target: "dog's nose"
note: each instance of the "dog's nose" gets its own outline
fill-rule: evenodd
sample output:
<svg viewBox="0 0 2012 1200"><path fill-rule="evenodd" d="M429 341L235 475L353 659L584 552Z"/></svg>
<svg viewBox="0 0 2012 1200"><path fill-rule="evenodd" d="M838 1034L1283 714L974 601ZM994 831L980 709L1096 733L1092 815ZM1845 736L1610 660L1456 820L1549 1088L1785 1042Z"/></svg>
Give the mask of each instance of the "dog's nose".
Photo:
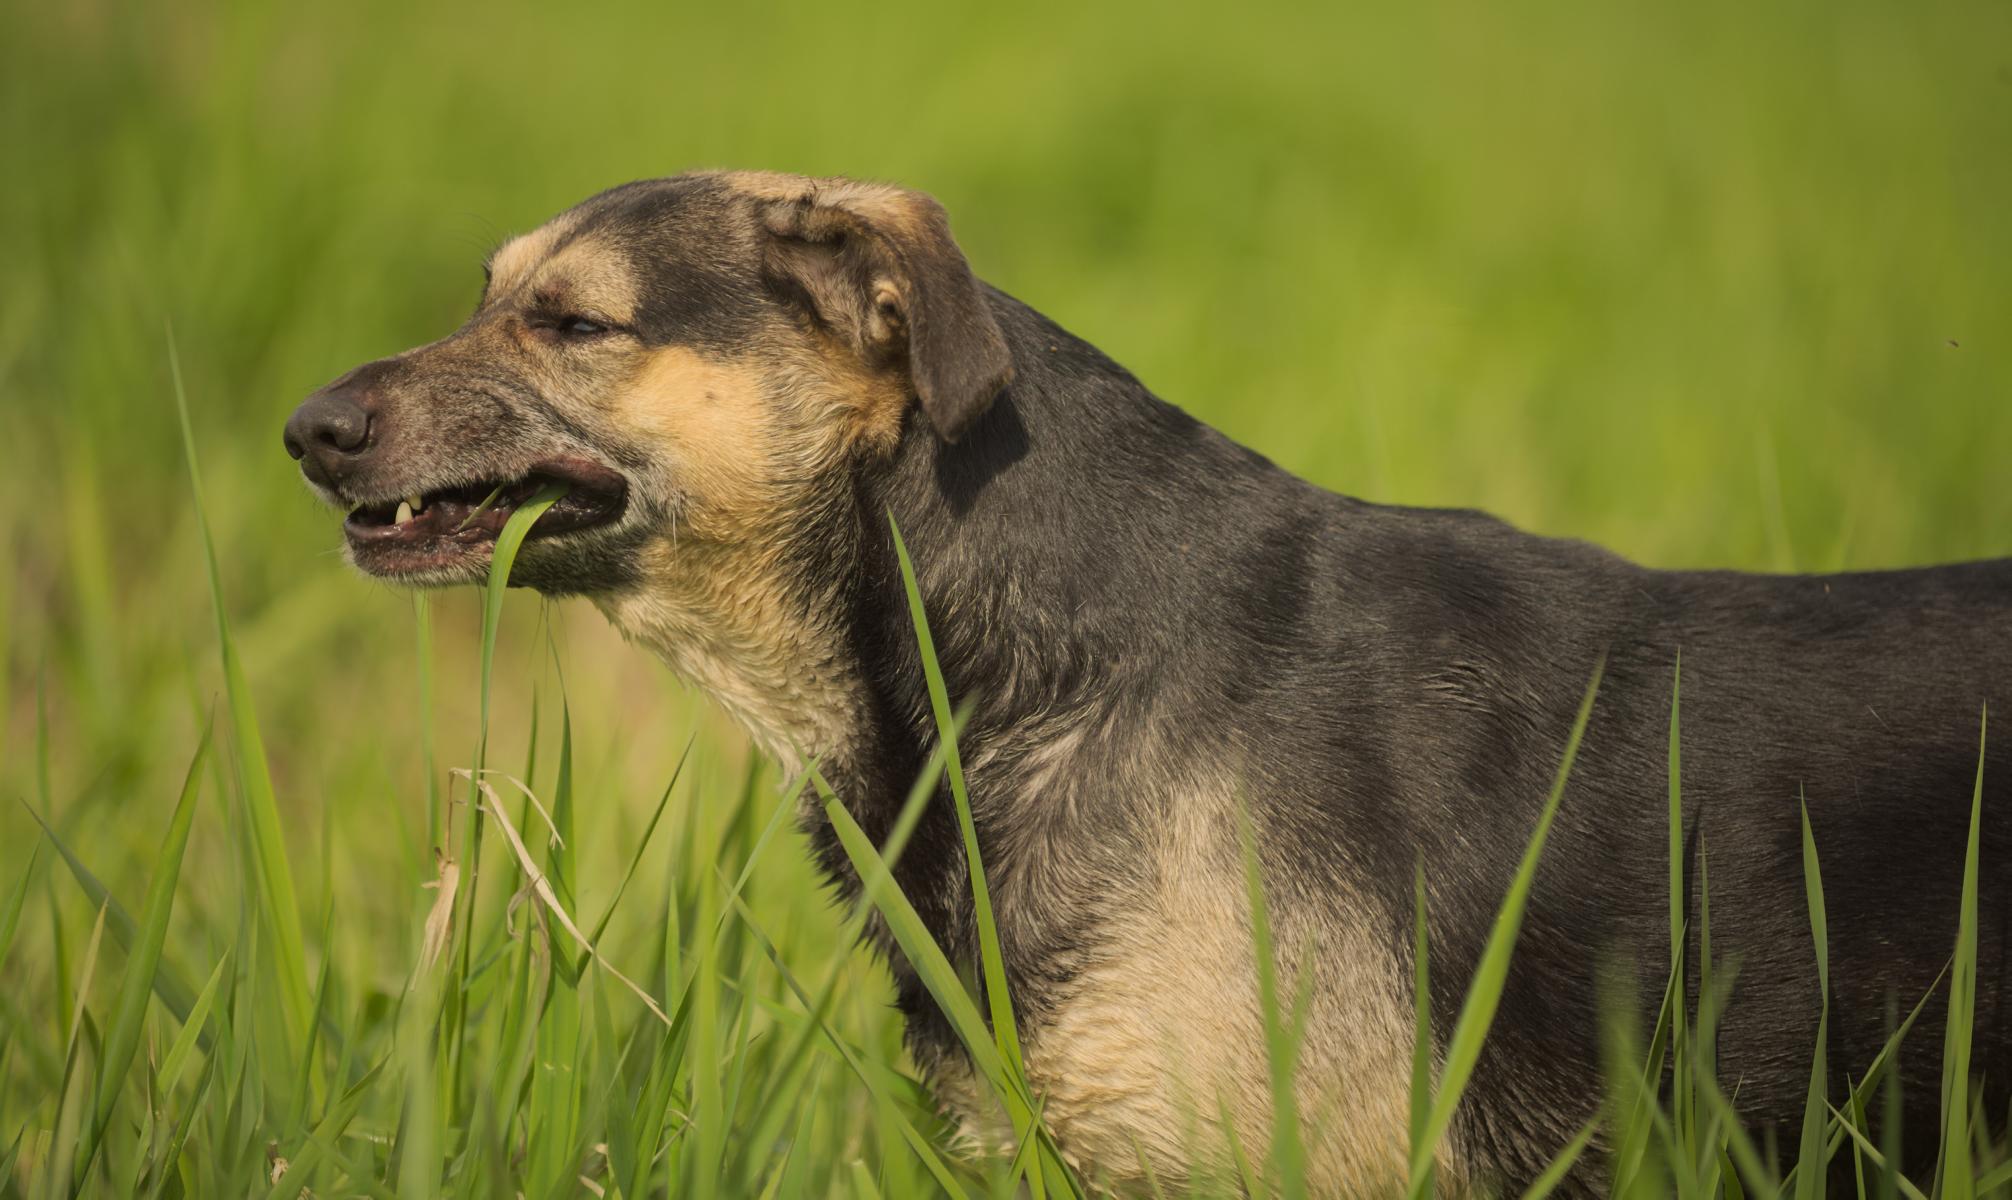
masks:
<svg viewBox="0 0 2012 1200"><path fill-rule="evenodd" d="M335 488L354 470L372 444L373 407L368 401L367 371L357 371L313 394L297 408L285 425L283 439L288 454L301 463L307 478L325 487Z"/></svg>

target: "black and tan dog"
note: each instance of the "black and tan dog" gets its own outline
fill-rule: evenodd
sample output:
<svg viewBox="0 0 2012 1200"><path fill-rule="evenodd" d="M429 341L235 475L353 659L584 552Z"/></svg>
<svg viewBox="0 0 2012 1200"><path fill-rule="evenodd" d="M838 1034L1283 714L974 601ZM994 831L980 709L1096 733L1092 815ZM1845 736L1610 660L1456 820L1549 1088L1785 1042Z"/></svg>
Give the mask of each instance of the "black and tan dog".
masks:
<svg viewBox="0 0 2012 1200"><path fill-rule="evenodd" d="M1444 1179L1512 1185L1539 1169L1597 1105L1597 972L1610 955L1667 963L1666 757L1673 675L1681 652L1685 827L1708 854L1714 948L1741 961L1719 1069L1753 1123L1794 1130L1817 1028L1818 984L1804 898L1798 801L1805 796L1828 887L1832 1080L1865 1071L1882 1040L1889 994L1908 1006L1928 990L1951 953L1982 707L2012 700L2012 560L1891 573L1790 577L1648 571L1587 545L1525 535L1481 514L1378 507L1311 487L1164 403L1092 347L973 276L931 199L889 186L754 173L702 173L614 188L500 248L478 311L447 339L356 369L303 403L285 439L319 493L348 509L348 552L365 572L422 585L480 580L502 520L542 480L570 485L524 546L515 581L592 602L713 696L786 766L815 755L868 832L881 836L932 745L933 722L886 522L891 511L913 550L951 693L975 706L963 744L1030 1071L1061 1145L1089 1172L1121 1184L1146 1162L1166 1181L1216 1155L1225 1121L1248 1148L1267 1144L1270 1108L1236 812L1249 805L1286 971L1311 983L1299 1077L1322 1188L1361 1194L1401 1180L1407 1135L1412 879L1421 858L1429 881L1436 1029L1446 1031L1561 756L1581 694L1604 655L1605 681L1538 880L1499 1021L1441 1160ZM1978 1068L1998 1115L2012 1086L2012 1023L2004 1013L2012 757L2001 737L1985 765ZM900 866L900 882L952 957L975 954L966 872L950 806L933 804ZM991 1120L947 1027L896 953L891 957L913 1051L942 1097L980 1130ZM1905 1130L1917 1164L1936 1132L1940 1003L1908 1039ZM499 483L502 502L463 522Z"/></svg>

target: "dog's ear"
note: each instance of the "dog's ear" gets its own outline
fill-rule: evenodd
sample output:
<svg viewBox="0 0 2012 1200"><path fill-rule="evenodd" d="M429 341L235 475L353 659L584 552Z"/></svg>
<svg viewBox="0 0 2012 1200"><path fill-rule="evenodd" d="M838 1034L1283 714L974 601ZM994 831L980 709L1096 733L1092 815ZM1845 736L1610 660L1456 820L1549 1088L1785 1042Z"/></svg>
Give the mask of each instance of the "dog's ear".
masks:
<svg viewBox="0 0 2012 1200"><path fill-rule="evenodd" d="M766 237L764 266L771 285L795 294L817 320L846 339L870 366L904 368L912 390L939 437L954 443L990 405L1012 376L1010 352L980 286L951 236L943 208L927 195L887 187L836 181L814 185L797 197L764 199L759 212Z"/></svg>

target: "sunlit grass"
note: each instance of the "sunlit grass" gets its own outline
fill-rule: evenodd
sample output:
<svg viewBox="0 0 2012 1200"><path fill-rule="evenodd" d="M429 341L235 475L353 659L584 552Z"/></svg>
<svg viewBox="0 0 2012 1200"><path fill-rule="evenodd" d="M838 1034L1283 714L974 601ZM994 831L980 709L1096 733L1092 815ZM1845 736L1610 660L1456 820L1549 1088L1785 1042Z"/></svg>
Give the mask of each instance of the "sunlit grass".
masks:
<svg viewBox="0 0 2012 1200"><path fill-rule="evenodd" d="M272 949L271 879L252 800L272 787L251 777L262 740L217 596L239 771L215 779L238 842L235 925L215 930L230 942L192 1001L163 957L210 749L208 732L196 744L136 921L53 829L45 832L94 917L80 958L57 961L75 1012L52 1032L10 1013L2 1062L21 1049L42 1075L0 1169L0 1186L19 1196L361 1193L377 1195L740 1195L1087 1194L1049 1128L1016 1039L997 922L980 902L981 962L953 963L894 884L890 864L943 782L963 826L975 900L986 878L962 780L954 717L907 552L893 532L942 740L885 842L876 848L813 766L759 808L753 770L710 826L689 802L664 889L654 967L619 966L602 948L684 771L682 756L589 935L580 925L571 708L561 690L560 738L548 808L532 756L521 777L487 767L489 700L505 585L524 536L560 493L549 488L510 516L499 539L482 612L474 766L449 771L464 787L445 819L430 906L416 903L390 975L338 1006L345 989L329 953L340 918L334 892L323 901L320 963L297 1025L285 1000L291 961ZM1824 999L1795 1169L1785 1175L1751 1141L1714 1069L1712 1029L1726 1000L1710 961L1708 870L1700 870L1698 1025L1687 1022L1680 734L1674 671L1668 781L1672 981L1645 1056L1618 1010L1610 1023L1606 1113L1563 1146L1528 1195L1548 1195L1597 1143L1613 1195L1823 1197L1832 1156L1848 1148L1860 1194L1926 1196L1871 1139L1866 1104L1928 998L1918 1005L1838 1109L1823 1052L1830 990L1825 905L1814 836L1803 814L1804 875L1816 974ZM977 1152L947 1140L924 1090L880 1034L834 1020L843 954L813 991L750 900L768 887L757 867L809 786L863 885L843 933L848 944L875 911L953 1027L1008 1120L1014 1143ZM1598 698L1599 674L1589 684L1548 797L1450 1032L1432 1041L1422 878L1414 953L1420 999L1415 1036L1409 1195L1438 1190L1434 1163L1493 1022L1549 827L1568 797L1572 765ZM1305 1138L1293 1088L1305 999L1274 958L1261 857L1247 821L1242 826L1258 993L1275 1088L1270 1143L1230 1147L1242 1191L1306 1195ZM1932 1188L1942 1197L2012 1188L2012 1168L1969 1101L1983 760L1981 747L1957 938L1949 974L1942 1152ZM496 825L490 860L509 902L485 921L476 898L485 814ZM872 1103L842 1139L818 1133L850 1115L821 1084L840 1067ZM0 908L0 962L11 951L40 851ZM96 989L109 929L126 962L118 987ZM521 797L521 817L510 817L500 782ZM270 852L296 854L278 829Z"/></svg>
<svg viewBox="0 0 2012 1200"><path fill-rule="evenodd" d="M1268 3L1203 27L1177 11L1041 2L987 14L907 2L844 15L616 1L587 21L567 7L360 4L334 10L81 2L0 12L0 1195L491 1194L509 1180L524 1196L1012 1193L1037 1168L1049 1195L1082 1186L1044 1138L998 1016L1012 1001L985 960L937 981L975 1053L996 1062L1002 1120L1032 1133L1015 1160L975 1161L938 1116L903 1054L884 972L854 945L869 913L900 908L886 876L919 812L914 804L868 866L867 900L834 907L793 826L802 797L815 817L839 820L814 779L780 780L713 711L576 604L543 605L520 591L495 608L479 588L414 603L353 577L277 445L279 423L298 397L361 360L440 336L465 314L482 250L607 183L698 164L796 168L895 178L936 192L981 274L1060 318L1176 402L1326 486L1382 500L1482 506L1546 533L1589 537L1659 565L1858 568L2008 551L2012 141L2002 50L2012 9L1976 0L1905 10L1883 3L1704 4L1657 12L1566 1L1318 8ZM1610 1074L1598 1124L1560 1151L1632 1195L1808 1194L1778 1159L1818 1130L1871 1196L2003 1191L2012 1169L1978 1134L1952 1033L1941 1174L1902 1182L1885 1170L1895 1146L1865 1132L1895 1098L1891 1051L1873 1064L1825 1062L1835 1109L1750 1140L1731 1121L1737 1082L1711 1070L1718 1025L1739 1004L1737 966L1711 949L1710 845L1697 862L1698 905L1684 927L1675 695L1670 780L1673 974L1688 933L1699 992L1675 990ZM1976 995L1958 946L1937 990L1895 999L1895 1038ZM1275 1089L1290 1078L1291 975L1267 989ZM1221 1177L1291 1188L1290 1156L1242 1146ZM1418 1055L1409 1162L1421 1161L1438 1060ZM526 854L453 770L480 763ZM537 873L600 958L525 891ZM455 894L424 970L429 920L451 867ZM180 812L190 823L178 870L168 870Z"/></svg>

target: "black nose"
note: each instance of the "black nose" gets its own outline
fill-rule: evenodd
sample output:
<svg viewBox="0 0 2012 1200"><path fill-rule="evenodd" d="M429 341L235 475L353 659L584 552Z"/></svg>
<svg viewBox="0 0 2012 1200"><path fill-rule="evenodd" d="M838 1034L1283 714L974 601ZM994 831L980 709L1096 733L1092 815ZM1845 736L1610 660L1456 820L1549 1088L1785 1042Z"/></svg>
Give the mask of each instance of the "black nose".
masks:
<svg viewBox="0 0 2012 1200"><path fill-rule="evenodd" d="M353 471L372 445L372 405L363 371L353 373L310 396L297 408L285 425L283 440L288 454L301 462L303 471L310 480L327 487L336 487Z"/></svg>

